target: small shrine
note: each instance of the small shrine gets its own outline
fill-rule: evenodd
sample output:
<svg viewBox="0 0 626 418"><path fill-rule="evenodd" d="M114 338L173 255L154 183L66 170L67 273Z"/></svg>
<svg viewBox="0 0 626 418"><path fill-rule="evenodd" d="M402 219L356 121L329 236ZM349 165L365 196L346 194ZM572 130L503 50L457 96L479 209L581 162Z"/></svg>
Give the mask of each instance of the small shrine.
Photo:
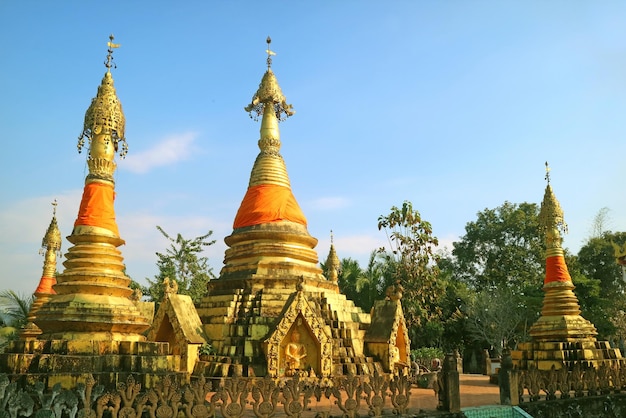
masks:
<svg viewBox="0 0 626 418"><path fill-rule="evenodd" d="M539 318L529 331L532 341L518 344L517 349L510 354L516 368L523 370L534 368L540 370L560 369L564 367L569 368L578 362L597 367L605 363L610 363L622 358L620 350L611 347L608 341L596 341L597 332L595 326L580 315L581 311L571 278L566 264L562 247L562 234L568 231L560 204L556 198L551 187L548 164L546 163L546 176L547 184L539 215L539 224L544 237L546 248L546 271L543 288L544 294L543 307Z"/></svg>

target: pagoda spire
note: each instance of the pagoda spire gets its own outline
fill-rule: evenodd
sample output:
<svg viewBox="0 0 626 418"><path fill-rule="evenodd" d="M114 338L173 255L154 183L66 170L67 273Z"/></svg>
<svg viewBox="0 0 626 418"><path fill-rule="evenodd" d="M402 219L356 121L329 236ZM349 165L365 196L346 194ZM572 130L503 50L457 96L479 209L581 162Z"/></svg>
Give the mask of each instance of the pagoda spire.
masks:
<svg viewBox="0 0 626 418"><path fill-rule="evenodd" d="M586 340L594 341L597 334L594 325L580 315L581 311L577 297L573 291L575 287L571 279L565 260L562 246L563 234L567 232L567 225L564 220L564 215L559 202L555 196L550 184L549 167L546 161L546 178L547 184L539 215L540 230L543 235L546 248L546 270L543 287L544 299L540 318L531 328L529 332L532 338L537 341L553 341L566 342Z"/></svg>
<svg viewBox="0 0 626 418"><path fill-rule="evenodd" d="M289 179L284 161L280 153L281 144L278 123L286 119L295 113L291 104L287 104L286 99L271 68L271 57L276 54L270 49L271 40L269 36L266 41L268 46L266 51L268 55L267 62L268 67L256 92L253 97L251 102L245 109L255 121L262 116L258 145L260 150L253 166L246 195L243 200L234 221L234 229L277 221L291 221L306 226L306 219L292 193Z"/></svg>
<svg viewBox="0 0 626 418"><path fill-rule="evenodd" d="M330 248L328 256L326 262L327 274L329 280L335 283L338 281L338 277L340 268L340 261L335 249L332 230L331 229L330 242Z"/></svg>
<svg viewBox="0 0 626 418"><path fill-rule="evenodd" d="M30 339L34 339L41 333L41 329L35 325L34 321L40 308L46 303L55 292L53 288L56 283L55 272L56 274L57 259L61 254L62 241L56 218L57 200L53 201L53 215L49 226L42 240L42 246L40 250L40 254L44 255L43 271L38 286L34 292L34 299L27 317L27 323L24 327L21 333L20 338L25 340Z"/></svg>
<svg viewBox="0 0 626 418"><path fill-rule="evenodd" d="M119 236L114 207L115 190L114 173L116 168L115 155L125 156L128 149L124 135L125 120L121 105L114 87L111 69L116 67L113 61L113 51L120 45L114 43L112 34L107 44L106 71L97 92L85 114L83 129L78 141L79 153L88 142L89 150L87 158L89 173L86 178L82 199L72 233L67 239L73 244L66 255L65 270L57 279L58 283L55 287L56 294L39 313L35 323L43 330L42 339L72 339L145 341L143 334L150 324L130 299L132 291L129 287L130 278L125 274L122 253L116 248L125 243Z"/></svg>
<svg viewBox="0 0 626 418"><path fill-rule="evenodd" d="M326 281L318 265L318 255L314 249L318 241L307 232L307 221L292 191L284 159L280 153L281 144L279 124L294 114L293 106L287 103L272 69L272 57L276 55L270 48L271 39L267 37L267 68L250 104L244 108L255 121L262 117L258 143L259 151L252 168L247 190L233 222L233 233L224 240L229 247L226 251L221 278L272 277L276 274L293 278L304 276L316 281Z"/></svg>

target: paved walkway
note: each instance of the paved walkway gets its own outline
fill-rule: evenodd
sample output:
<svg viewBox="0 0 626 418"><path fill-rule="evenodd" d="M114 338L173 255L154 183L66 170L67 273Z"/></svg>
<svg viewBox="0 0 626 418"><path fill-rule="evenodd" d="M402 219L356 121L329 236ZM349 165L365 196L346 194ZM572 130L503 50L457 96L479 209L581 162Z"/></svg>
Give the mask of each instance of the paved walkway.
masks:
<svg viewBox="0 0 626 418"><path fill-rule="evenodd" d="M460 377L461 408L489 405L500 405L499 386L489 383L489 376L470 374L461 374ZM416 412L420 410L436 410L437 402L433 389L421 389L414 386L411 390L410 407L411 412Z"/></svg>

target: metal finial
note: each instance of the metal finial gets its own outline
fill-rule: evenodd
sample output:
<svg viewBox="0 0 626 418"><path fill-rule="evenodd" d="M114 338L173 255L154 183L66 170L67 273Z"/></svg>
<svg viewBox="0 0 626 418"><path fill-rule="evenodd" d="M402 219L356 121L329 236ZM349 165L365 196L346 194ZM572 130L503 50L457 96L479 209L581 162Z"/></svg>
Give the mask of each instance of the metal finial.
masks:
<svg viewBox="0 0 626 418"><path fill-rule="evenodd" d="M271 38L268 36L266 40L267 44L267 48L266 52L268 56L267 57L267 65L269 70L271 67L272 61L271 57L277 54L271 50L270 47L271 42Z"/></svg>
<svg viewBox="0 0 626 418"><path fill-rule="evenodd" d="M53 217L56 217L56 212L58 204L56 199L53 199L55 200L51 203L53 207Z"/></svg>
<svg viewBox="0 0 626 418"><path fill-rule="evenodd" d="M333 245L334 241L333 231L331 229L330 232L330 237L331 245Z"/></svg>
<svg viewBox="0 0 626 418"><path fill-rule="evenodd" d="M119 48L121 44L117 44L113 43L114 37L112 33L109 37L109 41L107 44L108 48L107 50L108 52L105 63L106 68L110 70L113 66L113 68L117 68L115 63L113 61L113 56L112 56L114 47L115 48Z"/></svg>
<svg viewBox="0 0 626 418"><path fill-rule="evenodd" d="M547 160L545 163L546 171L546 173L545 178L548 184L550 184L550 170Z"/></svg>

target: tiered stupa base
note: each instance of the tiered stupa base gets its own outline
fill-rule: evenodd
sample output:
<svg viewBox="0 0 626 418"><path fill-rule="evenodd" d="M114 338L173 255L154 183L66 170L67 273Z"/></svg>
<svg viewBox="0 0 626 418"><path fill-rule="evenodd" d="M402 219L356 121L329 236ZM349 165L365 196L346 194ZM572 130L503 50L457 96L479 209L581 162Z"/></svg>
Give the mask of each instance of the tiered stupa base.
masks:
<svg viewBox="0 0 626 418"><path fill-rule="evenodd" d="M540 370L550 370L553 366L557 371L563 367L570 369L577 364L594 367L598 367L604 364L612 364L622 359L620 349L611 348L609 341L598 341L589 340L585 341L559 342L533 342L519 343L517 349L511 353L514 366L519 369L526 370L533 368Z"/></svg>
<svg viewBox="0 0 626 418"><path fill-rule="evenodd" d="M264 376L273 372L268 370L267 353L269 340L289 310L294 298L301 293L322 325L324 334L330 337L332 363L327 370L333 375L383 373L382 366L371 358L364 355L364 338L366 330L370 323L370 317L338 291L337 285L326 280L284 278L251 280L216 280L211 282L211 293L198 305L198 312L205 327L205 331L216 352L206 360L197 362L194 374L215 377L239 375L246 376ZM278 368L277 376L284 376L286 372L282 363ZM321 370L313 370L313 374L318 375Z"/></svg>
<svg viewBox="0 0 626 418"><path fill-rule="evenodd" d="M77 383L84 383L86 378L91 375L97 383L108 387L114 386L119 382L125 382L128 376L132 374L136 382L145 387L151 387L166 375L182 383L189 379L186 373L172 371L180 369L180 356L168 354L170 344L159 342L115 341L55 340L35 340L25 341L21 340L12 342L4 353L0 354L0 369L9 375L10 381L19 380L23 383L43 382L46 388L50 388L59 383L65 389L75 388Z"/></svg>

